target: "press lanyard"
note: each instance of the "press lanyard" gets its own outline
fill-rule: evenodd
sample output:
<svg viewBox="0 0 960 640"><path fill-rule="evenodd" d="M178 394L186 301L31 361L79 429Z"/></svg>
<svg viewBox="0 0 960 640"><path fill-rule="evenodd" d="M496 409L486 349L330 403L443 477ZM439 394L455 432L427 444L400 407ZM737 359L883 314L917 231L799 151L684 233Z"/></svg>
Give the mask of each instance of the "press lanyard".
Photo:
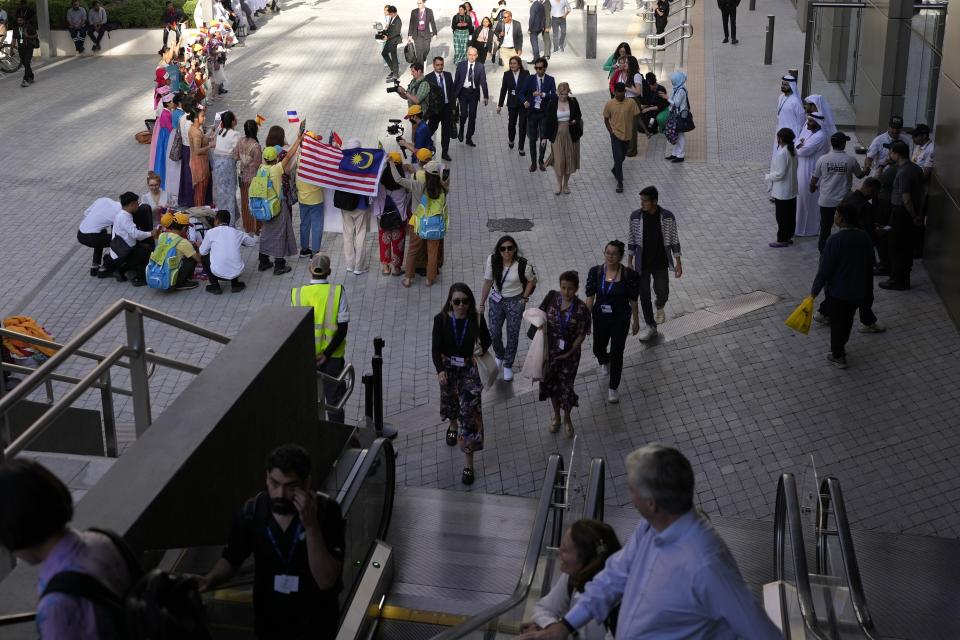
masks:
<svg viewBox="0 0 960 640"><path fill-rule="evenodd" d="M601 290L605 299L608 298L613 290L614 285L616 284L616 280L609 282L606 281L606 270L604 265L601 283Z"/></svg>
<svg viewBox="0 0 960 640"><path fill-rule="evenodd" d="M558 304L558 317L560 320L561 337L566 335L566 329L570 320L575 305L573 300L568 308L565 319L563 316L562 305L562 299Z"/></svg>
<svg viewBox="0 0 960 640"><path fill-rule="evenodd" d="M459 331L457 319L455 317L451 317L451 322L453 327L454 335L458 348L461 348L465 339L466 334L468 326L468 319L464 318L463 328L462 332Z"/></svg>
<svg viewBox="0 0 960 640"><path fill-rule="evenodd" d="M288 571L291 567L296 547L302 531L302 524L298 522L295 529L292 542L284 564L284 570ZM269 525L266 528L267 535L280 561L284 563L284 557L281 551L278 543Z"/></svg>
<svg viewBox="0 0 960 640"><path fill-rule="evenodd" d="M507 279L509 272L513 265L513 263L507 267L500 280L498 290L501 292L506 279Z"/></svg>

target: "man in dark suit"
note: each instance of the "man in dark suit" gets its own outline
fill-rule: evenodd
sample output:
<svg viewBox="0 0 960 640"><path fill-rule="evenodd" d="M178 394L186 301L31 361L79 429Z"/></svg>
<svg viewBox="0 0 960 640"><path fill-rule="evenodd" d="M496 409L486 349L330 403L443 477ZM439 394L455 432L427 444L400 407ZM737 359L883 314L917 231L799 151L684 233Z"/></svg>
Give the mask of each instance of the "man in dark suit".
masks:
<svg viewBox="0 0 960 640"><path fill-rule="evenodd" d="M427 81L441 90L443 97L443 104L437 113L430 117L429 126L432 134L436 132L437 128L441 128L441 137L442 159L448 161L452 160L448 154L449 141L455 134L455 124L453 120L453 115L456 96L454 89L454 81L450 72L444 71L444 59L437 55L433 60L433 72L426 76Z"/></svg>
<svg viewBox="0 0 960 640"><path fill-rule="evenodd" d="M527 111L527 131L531 156L530 172L534 172L539 167L540 171L545 171L544 160L547 139L546 130L546 115L549 102L557 97L555 80L552 76L546 75L547 61L541 57L534 61L535 74L528 77L521 96L523 106Z"/></svg>
<svg viewBox="0 0 960 640"><path fill-rule="evenodd" d="M539 37L544 33L546 26L546 11L544 5L544 0L534 0L531 4L528 25L528 31L531 43L533 54L533 59L530 64L540 58ZM545 52L549 54L549 50Z"/></svg>
<svg viewBox="0 0 960 640"><path fill-rule="evenodd" d="M459 131L458 140L463 142L466 134L466 144L472 147L476 146L473 140L476 116L480 95L482 90L485 107L488 103L488 88L485 75L484 65L477 61L478 53L475 47L469 47L467 51L467 60L462 62L457 65L454 87L454 91L458 99L460 114ZM466 122L466 133L464 130Z"/></svg>
<svg viewBox="0 0 960 640"><path fill-rule="evenodd" d="M724 34L723 44L731 41L734 45L738 44L736 29L736 12L740 0L718 0L718 7L721 11Z"/></svg>
<svg viewBox="0 0 960 640"><path fill-rule="evenodd" d="M522 48L523 36L522 27L519 22L513 20L513 13L507 9L503 14L502 20L498 21L494 31L494 35L498 43L501 61L501 65L504 65L504 60L508 61L512 56L522 56Z"/></svg>
<svg viewBox="0 0 960 640"><path fill-rule="evenodd" d="M414 42L419 62L424 63L428 57L432 38L436 36L438 32L432 10L425 6L425 0L417 0L417 9L412 10L410 20L408 24L408 40Z"/></svg>
<svg viewBox="0 0 960 640"><path fill-rule="evenodd" d="M382 53L383 60L388 64L390 71L387 77L388 80L399 78L399 65L398 61L397 48L402 40L402 21L397 14L397 8L389 4L385 10L385 16L386 24L379 38L385 42Z"/></svg>
<svg viewBox="0 0 960 640"><path fill-rule="evenodd" d="M509 69L503 75L497 109L499 115L504 104L505 96L509 115L508 126L508 146L513 149L517 125L519 120L519 155L525 156L524 148L527 132L527 112L523 107L520 95L530 75L528 71L521 68L521 60L518 54L511 57L508 61Z"/></svg>

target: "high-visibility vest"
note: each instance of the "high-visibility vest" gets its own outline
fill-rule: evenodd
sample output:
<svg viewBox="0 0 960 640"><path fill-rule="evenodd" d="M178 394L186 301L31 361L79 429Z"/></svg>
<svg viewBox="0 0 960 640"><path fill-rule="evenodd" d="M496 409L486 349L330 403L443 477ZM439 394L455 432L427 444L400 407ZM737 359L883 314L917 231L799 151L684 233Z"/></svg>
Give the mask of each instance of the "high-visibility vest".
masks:
<svg viewBox="0 0 960 640"><path fill-rule="evenodd" d="M331 342L337 330L337 318L343 289L342 285L328 284L314 284L292 289L291 300L292 306L314 307L314 315L315 354L320 357ZM342 358L345 352L346 337L330 357Z"/></svg>

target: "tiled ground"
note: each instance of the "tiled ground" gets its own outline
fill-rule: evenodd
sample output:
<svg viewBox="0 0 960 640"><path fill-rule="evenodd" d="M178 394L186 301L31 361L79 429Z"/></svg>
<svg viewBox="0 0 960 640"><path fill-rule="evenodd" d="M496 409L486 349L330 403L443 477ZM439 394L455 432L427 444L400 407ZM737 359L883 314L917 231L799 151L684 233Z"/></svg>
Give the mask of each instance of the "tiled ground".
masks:
<svg viewBox="0 0 960 640"><path fill-rule="evenodd" d="M344 276L353 309L348 356L360 371L368 370L373 336L386 339L386 411L400 427L401 482L459 489L460 455L444 446L435 407L439 395L429 359L429 332L422 320L440 309L448 285L459 280L479 287L483 261L497 237L486 228L490 218L523 217L533 221L533 231L516 234L522 248L544 277L536 295L545 294L564 269L586 270L599 260L604 242L625 235L627 214L637 206L636 192L648 183L659 186L662 205L678 214L686 274L672 283L669 317L685 314L758 289L780 296L780 303L679 340L646 349L630 340L620 406L606 405L591 357L582 359L581 404L575 415L581 452L608 458L610 504L625 504L622 457L631 448L654 439L679 444L695 462L700 503L708 512L759 518L772 514L775 480L780 471L804 472L811 454L819 472L841 477L854 523L863 527L947 536L960 534L960 518L953 509L960 487L953 461L960 441L954 428L960 402L957 334L922 268L916 273L914 290L905 294L878 293L876 310L891 331L881 336L853 335L850 370L841 373L823 364L827 333L817 328L807 337L792 334L781 321L809 288L817 261L813 240L784 252L769 250L774 218L761 181L769 157L779 75L799 64L801 39L786 0L777 0L752 13L741 4L738 48L720 44L719 11L709 1L693 14L699 53L704 76L690 85L706 87L697 127L704 130L704 161L677 166L662 162L663 138L654 138L641 157L628 163L625 195L617 195L608 173L610 157L600 113L607 95L600 64L619 41L637 35L632 11L600 16L599 60L583 61L576 46L551 60L550 73L570 83L586 115L581 170L572 181L573 195L555 197L551 174L527 174L525 161L507 152L504 114L481 110L477 150L454 144L452 222L440 287L403 289L396 278ZM282 278L250 272L243 295L212 297L199 290L169 296L87 277L88 250L76 246L75 225L89 200L143 187L147 151L132 140L149 111L152 58L81 59L40 72L36 86L21 91L12 79L0 79L4 102L0 140L6 162L0 164L0 314L29 313L65 340L121 295L234 336L250 314L266 304L286 304L289 288L302 282L304 264ZM224 104L244 119L260 112L277 124L286 109L299 109L317 129L376 143L389 119L403 114L403 102L383 92L382 71L369 31L381 8L372 1L293 3L231 57L228 67L230 94ZM487 404L487 449L478 456L476 491L528 495L535 491L548 451L569 449L568 441L546 434L549 411L518 379L513 399ZM217 346L150 324L149 341L159 352L202 364L215 355ZM189 378L160 370L152 381L157 411ZM761 65L765 13L778 15L775 66ZM90 345L105 352L124 335L119 324ZM432 1L439 24L448 25L453 1ZM331 234L325 240L339 278L339 237ZM571 17L571 43L582 37L578 13ZM443 27L439 49L449 54L449 27ZM352 399L347 417L360 417L359 397ZM117 405L129 421L129 408L117 398Z"/></svg>

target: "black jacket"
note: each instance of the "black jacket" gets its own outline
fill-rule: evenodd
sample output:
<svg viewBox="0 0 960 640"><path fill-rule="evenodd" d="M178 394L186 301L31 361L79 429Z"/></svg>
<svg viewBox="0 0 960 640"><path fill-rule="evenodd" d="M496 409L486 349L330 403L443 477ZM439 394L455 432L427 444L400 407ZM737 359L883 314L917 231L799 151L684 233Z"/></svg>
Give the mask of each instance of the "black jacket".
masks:
<svg viewBox="0 0 960 640"><path fill-rule="evenodd" d="M426 7L425 11L426 29L424 33L431 36L437 35L438 31L435 21L432 9ZM419 9L415 9L411 11L410 21L408 24L408 37L416 37L419 32L417 29L419 22Z"/></svg>
<svg viewBox="0 0 960 640"><path fill-rule="evenodd" d="M532 34L538 34L547 28L546 12L543 0L535 0L531 3L528 24L528 31Z"/></svg>
<svg viewBox="0 0 960 640"><path fill-rule="evenodd" d="M454 336L454 326L451 317L446 313L441 313L434 317L432 336L432 357L435 368L438 373L444 370L442 357L458 356L463 358L468 364L474 356L476 343L479 339L481 352L485 353L491 345L491 338L483 315L479 315L479 323L476 328L473 322L469 322L464 332L462 344L458 345Z"/></svg>
<svg viewBox="0 0 960 640"><path fill-rule="evenodd" d="M576 98L569 97L570 117L570 134L573 142L576 142L583 136L582 113ZM557 114L559 101L556 97L549 102L546 111L546 136L551 143L555 142L558 126Z"/></svg>
<svg viewBox="0 0 960 640"><path fill-rule="evenodd" d="M513 20L511 24L513 25L512 30L512 43L503 43L504 31L504 23L500 20L494 28L494 34L500 44L501 47L506 47L516 49L518 53L522 50L523 36L522 26L517 20Z"/></svg>
<svg viewBox="0 0 960 640"><path fill-rule="evenodd" d="M717 0L718 8L722 10L726 10L728 11L736 9L740 5L740 0Z"/></svg>
<svg viewBox="0 0 960 640"><path fill-rule="evenodd" d="M456 97L454 91L454 80L452 74L447 71L443 71L446 87L446 97L447 95L446 105L451 105L455 103ZM432 71L424 76L427 82L441 89L441 94L443 93L442 88L438 82L435 71Z"/></svg>
<svg viewBox="0 0 960 640"><path fill-rule="evenodd" d="M504 106L504 98L507 98L506 107L513 108L521 106L521 101L519 97L520 90L524 87L526 82L530 75L529 71L522 69L518 72L517 84L514 83L513 73L509 70L505 71L502 79L500 95L498 102L498 107Z"/></svg>
<svg viewBox="0 0 960 640"><path fill-rule="evenodd" d="M386 37L385 42L390 45L398 43L402 40L402 21L397 14L383 32Z"/></svg>
<svg viewBox="0 0 960 640"><path fill-rule="evenodd" d="M476 40L482 29L482 28L475 28L472 34L469 45L477 49L478 52L485 49L487 52L491 52L495 36L493 27L489 28L488 38L485 44Z"/></svg>

